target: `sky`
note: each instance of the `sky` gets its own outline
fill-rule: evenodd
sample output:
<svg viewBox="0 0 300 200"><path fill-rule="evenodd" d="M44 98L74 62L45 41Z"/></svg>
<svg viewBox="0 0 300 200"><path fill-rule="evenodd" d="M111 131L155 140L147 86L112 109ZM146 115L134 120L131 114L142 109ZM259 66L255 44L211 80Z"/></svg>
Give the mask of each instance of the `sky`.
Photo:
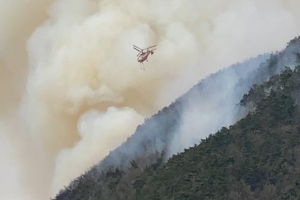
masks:
<svg viewBox="0 0 300 200"><path fill-rule="evenodd" d="M0 180L0 200L38 200L52 197L73 179L95 164L134 133L135 129L144 119L169 104L201 79L229 65L266 52L281 50L289 40L299 35L300 29L300 2L295 0L225 0L221 2L216 0L192 0L188 1L178 0L151 0L145 1L132 0L0 0L0 142L0 169L1 177L5 177ZM141 70L136 58L137 53L131 46L136 45L143 48L157 44L157 49L145 64L146 70Z"/></svg>

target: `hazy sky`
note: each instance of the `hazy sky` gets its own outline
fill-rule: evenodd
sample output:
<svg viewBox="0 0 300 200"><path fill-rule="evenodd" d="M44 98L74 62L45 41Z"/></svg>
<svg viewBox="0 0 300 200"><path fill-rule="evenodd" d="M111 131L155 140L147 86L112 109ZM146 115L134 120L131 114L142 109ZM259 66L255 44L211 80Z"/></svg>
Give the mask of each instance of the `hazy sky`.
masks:
<svg viewBox="0 0 300 200"><path fill-rule="evenodd" d="M300 33L300 2L296 0L228 0L192 0L188 1L178 0L149 0L145 1L134 0L0 0L0 95L0 171L2 179L0 181L0 200L37 200L50 198L74 178L82 173L89 167L98 162L133 133L137 125L143 122L144 117L148 116L167 105L201 79L209 74L238 61L267 52L282 49L288 41ZM132 47L133 43L142 48L156 44L158 48L145 64L146 71L140 70L140 65L136 61L136 52Z"/></svg>

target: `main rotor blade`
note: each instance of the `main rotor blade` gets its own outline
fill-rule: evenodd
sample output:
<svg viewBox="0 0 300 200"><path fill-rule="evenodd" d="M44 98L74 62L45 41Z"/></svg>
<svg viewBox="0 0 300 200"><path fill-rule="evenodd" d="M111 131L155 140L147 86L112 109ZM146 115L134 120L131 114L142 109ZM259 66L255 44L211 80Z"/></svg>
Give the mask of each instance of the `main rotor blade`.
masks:
<svg viewBox="0 0 300 200"><path fill-rule="evenodd" d="M133 44L134 48L136 48L142 50L142 49L134 45Z"/></svg>
<svg viewBox="0 0 300 200"><path fill-rule="evenodd" d="M140 52L143 51L135 48L134 48L136 50Z"/></svg>
<svg viewBox="0 0 300 200"><path fill-rule="evenodd" d="M158 45L153 45L155 46L151 46L147 48L144 49L149 49L153 47L156 47Z"/></svg>

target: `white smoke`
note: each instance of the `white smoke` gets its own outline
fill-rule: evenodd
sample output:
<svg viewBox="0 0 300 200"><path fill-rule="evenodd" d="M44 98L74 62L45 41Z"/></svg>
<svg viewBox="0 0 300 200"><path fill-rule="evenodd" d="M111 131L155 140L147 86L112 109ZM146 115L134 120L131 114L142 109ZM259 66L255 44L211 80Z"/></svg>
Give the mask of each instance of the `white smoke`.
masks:
<svg viewBox="0 0 300 200"><path fill-rule="evenodd" d="M98 111L89 111L80 118L78 124L78 133L81 138L74 148L70 149L61 150L56 160L59 165L56 170L53 182L53 189L55 193L64 187L64 186L69 184L70 180L74 179L74 174L80 174L87 170L86 166L92 166L96 164L113 149L120 145L122 141L125 141L127 137L134 132L137 125L143 122L143 119L132 109L129 108L117 109L110 106L107 111L99 113ZM120 131L120 127L122 127L122 131Z"/></svg>
<svg viewBox="0 0 300 200"><path fill-rule="evenodd" d="M227 65L258 54L283 48L287 41L299 34L300 4L297 0L268 0L263 2L256 0L240 0L212 1L194 0L188 1L130 0L72 0L42 1L34 0L16 1L1 0L0 5L0 81L1 137L6 138L8 145L0 147L5 162L1 161L1 173L12 177L10 184L14 190L1 191L1 199L45 199L54 195L63 186L90 167L132 134L137 124L141 123L143 118L152 114L178 97L201 78ZM142 71L136 60L136 53L132 48L133 43L141 48L157 44L158 48L145 64L146 71ZM7 184L1 181L1 186Z"/></svg>
<svg viewBox="0 0 300 200"><path fill-rule="evenodd" d="M168 152L168 157L183 151L185 149L195 145L195 144L199 144L200 140L206 138L209 134L213 134L225 126L229 126L235 123L240 117L244 117L244 112L238 105L244 94L247 93L253 83L253 79L249 78L251 73L255 73L262 65L264 66L269 55L262 55L239 64L234 65L227 69L209 77L200 83L201 85L189 91L185 98L182 98L181 101L184 105L181 115L180 125L176 132L174 137L170 142Z"/></svg>

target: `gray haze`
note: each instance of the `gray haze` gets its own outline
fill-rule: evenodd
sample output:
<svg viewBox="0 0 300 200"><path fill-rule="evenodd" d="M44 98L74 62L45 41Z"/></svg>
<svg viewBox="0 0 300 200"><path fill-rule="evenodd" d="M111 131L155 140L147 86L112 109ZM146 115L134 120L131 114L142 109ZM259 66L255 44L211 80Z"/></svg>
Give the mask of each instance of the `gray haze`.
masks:
<svg viewBox="0 0 300 200"><path fill-rule="evenodd" d="M146 1L132 0L1 0L0 5L0 90L1 94L0 105L0 136L2 145L0 145L1 159L0 172L2 177L12 177L0 179L0 199L29 200L47 199L89 167L95 164L132 135L139 124L143 123L144 118L152 115L185 92L200 79L228 65L265 52L282 49L287 41L300 33L300 2L296 0L237 0L213 1L195 0L186 1L180 0L150 0ZM146 64L146 71L141 71L136 59L136 53L132 48L133 44L143 47L157 44L159 48ZM178 151L184 146L193 143L193 139L184 140ZM180 130L185 130L183 125L179 130L177 137L182 138ZM204 126L207 118L202 117Z"/></svg>

